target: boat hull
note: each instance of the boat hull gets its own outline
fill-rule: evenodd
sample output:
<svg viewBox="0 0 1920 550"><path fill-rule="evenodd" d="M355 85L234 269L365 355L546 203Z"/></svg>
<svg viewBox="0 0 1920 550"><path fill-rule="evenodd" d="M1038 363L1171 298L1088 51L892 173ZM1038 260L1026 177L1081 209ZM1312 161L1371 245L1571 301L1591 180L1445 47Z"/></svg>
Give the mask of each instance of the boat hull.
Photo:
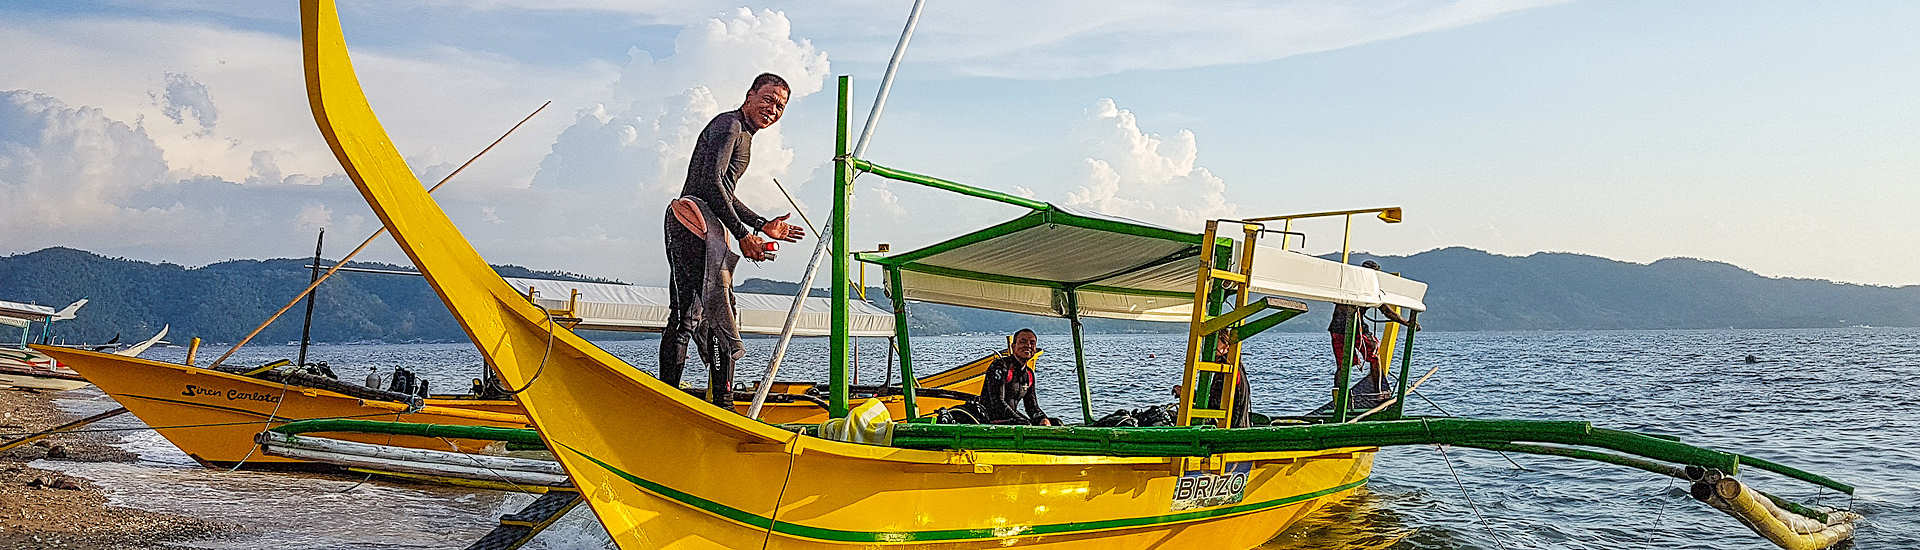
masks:
<svg viewBox="0 0 1920 550"><path fill-rule="evenodd" d="M31 349L0 348L0 387L11 387L62 391L80 388L88 384L84 377L60 364L54 359Z"/></svg>
<svg viewBox="0 0 1920 550"><path fill-rule="evenodd" d="M409 414L401 404L360 399L326 390L294 386L202 368L68 348L45 347L39 349L73 368L196 461L209 466L227 466L244 461L249 464L304 462L255 452L253 437L259 431L291 421L320 418L358 418L404 422L526 428L524 416L434 405ZM368 434L329 434L342 440L427 449L478 452L491 443L485 441ZM476 407L497 407L507 401L473 401Z"/></svg>
<svg viewBox="0 0 1920 550"><path fill-rule="evenodd" d="M920 548L1046 547L1051 548L1247 548L1262 543L1318 507L1362 487L1371 471L1373 448L1169 458L1139 458L903 449L820 439L741 417L672 388L563 328L504 282L463 237L418 181L378 122L353 72L332 0L302 0L303 51L310 104L323 137L370 206L431 284L491 367L512 387L542 437L615 541L623 548L800 548L910 546ZM1201 478L1211 490L1198 501Z"/></svg>

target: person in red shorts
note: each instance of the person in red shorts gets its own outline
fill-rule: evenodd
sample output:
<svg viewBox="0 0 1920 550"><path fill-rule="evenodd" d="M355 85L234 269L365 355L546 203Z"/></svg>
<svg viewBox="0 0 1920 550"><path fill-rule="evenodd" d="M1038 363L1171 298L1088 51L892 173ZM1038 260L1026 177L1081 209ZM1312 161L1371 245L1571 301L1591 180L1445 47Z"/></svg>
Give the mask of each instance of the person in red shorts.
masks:
<svg viewBox="0 0 1920 550"><path fill-rule="evenodd" d="M1332 320L1329 326L1334 356L1338 364L1352 364L1355 358L1349 354L1358 354L1357 360L1366 362L1370 367L1367 374L1354 389L1354 405L1362 405L1366 402L1377 403L1391 393L1387 370L1379 361L1376 351L1378 340L1372 333L1364 315L1369 308L1353 305L1337 304L1333 311ZM1402 318L1390 308L1382 306L1375 308L1387 319L1417 331L1421 328L1418 324ZM1358 331L1349 347L1346 331L1358 320ZM1362 267L1380 270L1380 265L1376 261L1368 260L1362 263Z"/></svg>

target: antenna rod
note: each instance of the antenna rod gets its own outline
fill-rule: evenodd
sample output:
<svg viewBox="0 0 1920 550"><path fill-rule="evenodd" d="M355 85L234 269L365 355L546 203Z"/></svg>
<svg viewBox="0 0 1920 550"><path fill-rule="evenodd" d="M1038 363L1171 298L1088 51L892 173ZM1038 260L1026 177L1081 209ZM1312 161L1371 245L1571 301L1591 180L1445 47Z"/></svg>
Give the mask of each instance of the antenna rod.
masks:
<svg viewBox="0 0 1920 550"><path fill-rule="evenodd" d="M206 368L216 368L273 322L297 304L323 282L329 278L350 260L387 231L384 225L341 259L324 274L317 278L307 287L281 308L213 362ZM524 124L552 103L548 100L512 127L505 133L453 171L429 189L428 194L436 191L508 137Z"/></svg>
<svg viewBox="0 0 1920 550"><path fill-rule="evenodd" d="M863 126L862 132L851 154L854 158L861 158L866 150L879 120L896 74L925 3L925 0L916 0L913 6L881 80L874 103Z"/></svg>
<svg viewBox="0 0 1920 550"><path fill-rule="evenodd" d="M803 274L792 305L764 377L756 389L755 397L749 409L748 417L757 419L762 408L774 376L778 371L786 348L791 339L802 305L810 293L812 284L830 240L827 233L815 231L818 240ZM923 8L926 0L916 0L891 57L857 145L850 154L856 158L863 154L871 138L882 111L892 83ZM812 226L805 214L801 213L802 220ZM835 230L830 221L825 229L831 231ZM839 281L834 284L843 285L849 281ZM795 202L796 213L800 209ZM794 201L789 193L789 202Z"/></svg>

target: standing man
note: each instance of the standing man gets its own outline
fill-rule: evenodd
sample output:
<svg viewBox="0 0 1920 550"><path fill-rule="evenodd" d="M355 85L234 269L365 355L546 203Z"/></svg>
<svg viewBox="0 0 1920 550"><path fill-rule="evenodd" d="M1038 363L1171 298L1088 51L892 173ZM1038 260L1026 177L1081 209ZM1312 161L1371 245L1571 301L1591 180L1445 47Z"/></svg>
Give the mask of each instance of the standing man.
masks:
<svg viewBox="0 0 1920 550"><path fill-rule="evenodd" d="M1387 369L1380 363L1376 350L1378 342L1365 319L1366 308L1352 305L1336 304L1328 330L1331 334L1335 358L1338 364L1347 364L1355 359L1366 362L1371 368L1355 389L1355 396L1362 399L1355 401L1384 399L1384 395L1390 392ZM1376 309L1390 321L1404 325L1415 331L1419 330L1419 325L1402 318L1389 307L1382 305ZM1346 331L1356 323L1359 327L1349 347ZM1381 266L1371 259L1360 264L1367 269L1381 270ZM1355 354L1358 358L1349 358Z"/></svg>
<svg viewBox="0 0 1920 550"><path fill-rule="evenodd" d="M661 380L678 388L682 377L689 339L698 334L702 357L709 367L708 401L731 410L734 363L739 353L737 325L732 322L731 272L735 258L726 249L726 235L738 242L740 254L754 261L771 260L767 238L793 243L804 236L803 229L785 222L790 214L769 220L757 214L735 196L735 187L749 165L753 135L781 119L791 91L785 79L765 72L754 79L740 108L716 115L700 134L692 153L681 197L672 201L667 214L665 244L670 272L670 315L662 336L659 354ZM715 303L725 311L701 314ZM699 326L703 324L723 323L728 326ZM710 236L717 244L709 247Z"/></svg>

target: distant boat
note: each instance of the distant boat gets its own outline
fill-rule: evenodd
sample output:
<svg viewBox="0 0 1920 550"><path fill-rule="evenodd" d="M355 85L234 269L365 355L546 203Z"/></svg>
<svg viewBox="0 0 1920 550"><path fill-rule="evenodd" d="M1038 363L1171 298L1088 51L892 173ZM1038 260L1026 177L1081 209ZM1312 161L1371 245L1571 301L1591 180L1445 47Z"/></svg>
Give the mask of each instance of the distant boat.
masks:
<svg viewBox="0 0 1920 550"><path fill-rule="evenodd" d="M87 303L87 299L81 299L60 310L40 305L6 301L0 301L0 327L12 327L21 329L18 341L0 340L0 387L13 387L62 391L74 389L88 385L86 379L50 356L29 348L28 344L35 343L34 328L39 326L38 342L45 343L54 339L52 328L53 322L73 319L79 309ZM167 330L164 326L160 332L148 340L122 348L111 353L126 356L136 356L153 345L166 335ZM102 351L120 347L117 335L106 344L79 347Z"/></svg>

